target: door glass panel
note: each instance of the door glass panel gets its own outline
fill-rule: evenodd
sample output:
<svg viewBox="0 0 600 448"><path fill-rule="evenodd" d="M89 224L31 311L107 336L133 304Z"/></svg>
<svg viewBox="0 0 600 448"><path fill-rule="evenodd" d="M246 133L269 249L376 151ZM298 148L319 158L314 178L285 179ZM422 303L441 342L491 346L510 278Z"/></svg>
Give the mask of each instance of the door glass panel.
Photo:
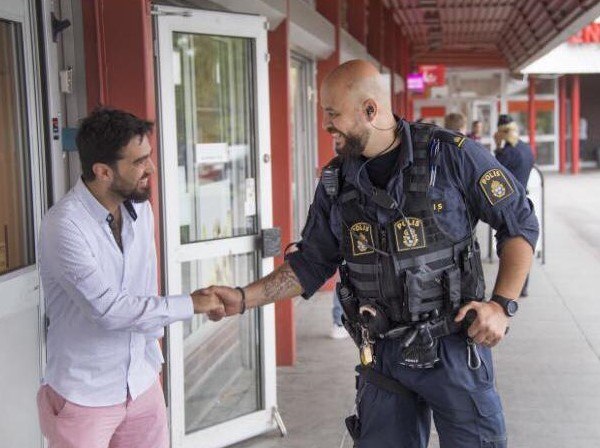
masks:
<svg viewBox="0 0 600 448"><path fill-rule="evenodd" d="M32 192L30 182L30 150L28 142L28 128L26 110L22 48L21 25L14 23L0 20L0 228L0 275L35 263L34 243L33 206Z"/></svg>
<svg viewBox="0 0 600 448"><path fill-rule="evenodd" d="M254 95L252 73L253 39L184 33L173 33L173 75L175 87L180 215L181 243L185 244L194 242L253 234L257 233L256 179L254 162L255 146L252 117Z"/></svg>
<svg viewBox="0 0 600 448"><path fill-rule="evenodd" d="M256 411L260 408L260 351L257 337L258 319L258 310L252 309L242 315L213 322L203 315L199 315L184 324L185 418L186 434ZM210 284L245 285L255 280L258 274L257 257L255 253L248 253L182 263L182 290L191 291Z"/></svg>
<svg viewBox="0 0 600 448"><path fill-rule="evenodd" d="M315 129L315 120L311 105L311 94L312 90L310 73L311 65L308 60L291 58L290 70L291 110L292 141L293 165L292 194L293 204L294 240L299 240L314 193L315 188L316 164L315 143L313 139Z"/></svg>

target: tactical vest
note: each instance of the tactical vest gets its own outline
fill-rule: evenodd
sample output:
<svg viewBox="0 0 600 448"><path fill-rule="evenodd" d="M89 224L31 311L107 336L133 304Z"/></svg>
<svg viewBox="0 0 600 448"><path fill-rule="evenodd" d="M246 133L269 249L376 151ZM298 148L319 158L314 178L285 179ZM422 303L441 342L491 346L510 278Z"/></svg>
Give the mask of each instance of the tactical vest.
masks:
<svg viewBox="0 0 600 448"><path fill-rule="evenodd" d="M337 200L342 214L342 251L345 262L341 281L348 283L360 305L371 305L385 314L393 326L426 321L454 314L465 300L482 300L484 296L483 271L477 243L473 234L461 242L454 242L439 228L434 217L435 204L427 195L431 170L435 162L430 144L435 144L437 140L456 144L456 135L431 125L421 124L410 124L413 147L413 165L404 172L404 197L398 216L386 225L382 225L370 219L365 212L364 204L371 199L364 193L348 182L342 183Z"/></svg>

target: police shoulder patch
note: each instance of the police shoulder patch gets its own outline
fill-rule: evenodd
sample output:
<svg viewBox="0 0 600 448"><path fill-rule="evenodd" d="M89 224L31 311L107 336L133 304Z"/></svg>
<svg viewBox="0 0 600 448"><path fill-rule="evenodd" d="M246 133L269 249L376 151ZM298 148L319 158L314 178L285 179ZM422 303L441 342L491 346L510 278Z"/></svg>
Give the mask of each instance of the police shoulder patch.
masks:
<svg viewBox="0 0 600 448"><path fill-rule="evenodd" d="M467 140L466 137L459 136L455 136L454 138L454 142L458 148L462 148L462 147L466 141Z"/></svg>
<svg viewBox="0 0 600 448"><path fill-rule="evenodd" d="M497 168L486 171L480 178L479 183L480 187L483 191L487 199L493 207L494 206L510 196L514 193L514 189L502 170Z"/></svg>

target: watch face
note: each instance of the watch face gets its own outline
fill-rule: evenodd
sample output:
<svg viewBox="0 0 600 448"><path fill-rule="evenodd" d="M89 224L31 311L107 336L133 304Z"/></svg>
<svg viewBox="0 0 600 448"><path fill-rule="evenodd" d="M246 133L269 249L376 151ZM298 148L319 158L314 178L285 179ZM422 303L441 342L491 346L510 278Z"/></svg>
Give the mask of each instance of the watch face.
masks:
<svg viewBox="0 0 600 448"><path fill-rule="evenodd" d="M515 315L518 309L518 304L517 302L513 300L508 300L506 306L506 310L508 315L511 316Z"/></svg>

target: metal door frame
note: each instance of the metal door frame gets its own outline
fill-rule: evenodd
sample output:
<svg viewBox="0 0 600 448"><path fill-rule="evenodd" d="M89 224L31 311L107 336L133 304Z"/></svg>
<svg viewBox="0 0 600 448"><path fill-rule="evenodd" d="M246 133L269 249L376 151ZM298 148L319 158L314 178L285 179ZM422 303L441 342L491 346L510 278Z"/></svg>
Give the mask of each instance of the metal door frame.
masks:
<svg viewBox="0 0 600 448"><path fill-rule="evenodd" d="M260 229L272 227L269 93L268 76L267 23L265 17L159 6L154 8L157 58L157 77L159 106L163 217L166 290L170 294L181 293L181 263L191 260L256 251L259 243ZM177 184L177 166L175 108L172 66L172 32L183 32L254 39L255 87L255 130L257 149L256 159L258 231L257 235L238 237L181 245L179 226L169 224L168 216L179 216L179 201L177 188L167 188ZM220 448L277 428L277 418L274 305L262 307L259 314L262 409L250 414L189 434L185 434L183 326L180 322L170 326L168 333L169 404L172 444L173 448L200 446L207 448ZM273 270L273 258L265 258L258 263L260 277Z"/></svg>

